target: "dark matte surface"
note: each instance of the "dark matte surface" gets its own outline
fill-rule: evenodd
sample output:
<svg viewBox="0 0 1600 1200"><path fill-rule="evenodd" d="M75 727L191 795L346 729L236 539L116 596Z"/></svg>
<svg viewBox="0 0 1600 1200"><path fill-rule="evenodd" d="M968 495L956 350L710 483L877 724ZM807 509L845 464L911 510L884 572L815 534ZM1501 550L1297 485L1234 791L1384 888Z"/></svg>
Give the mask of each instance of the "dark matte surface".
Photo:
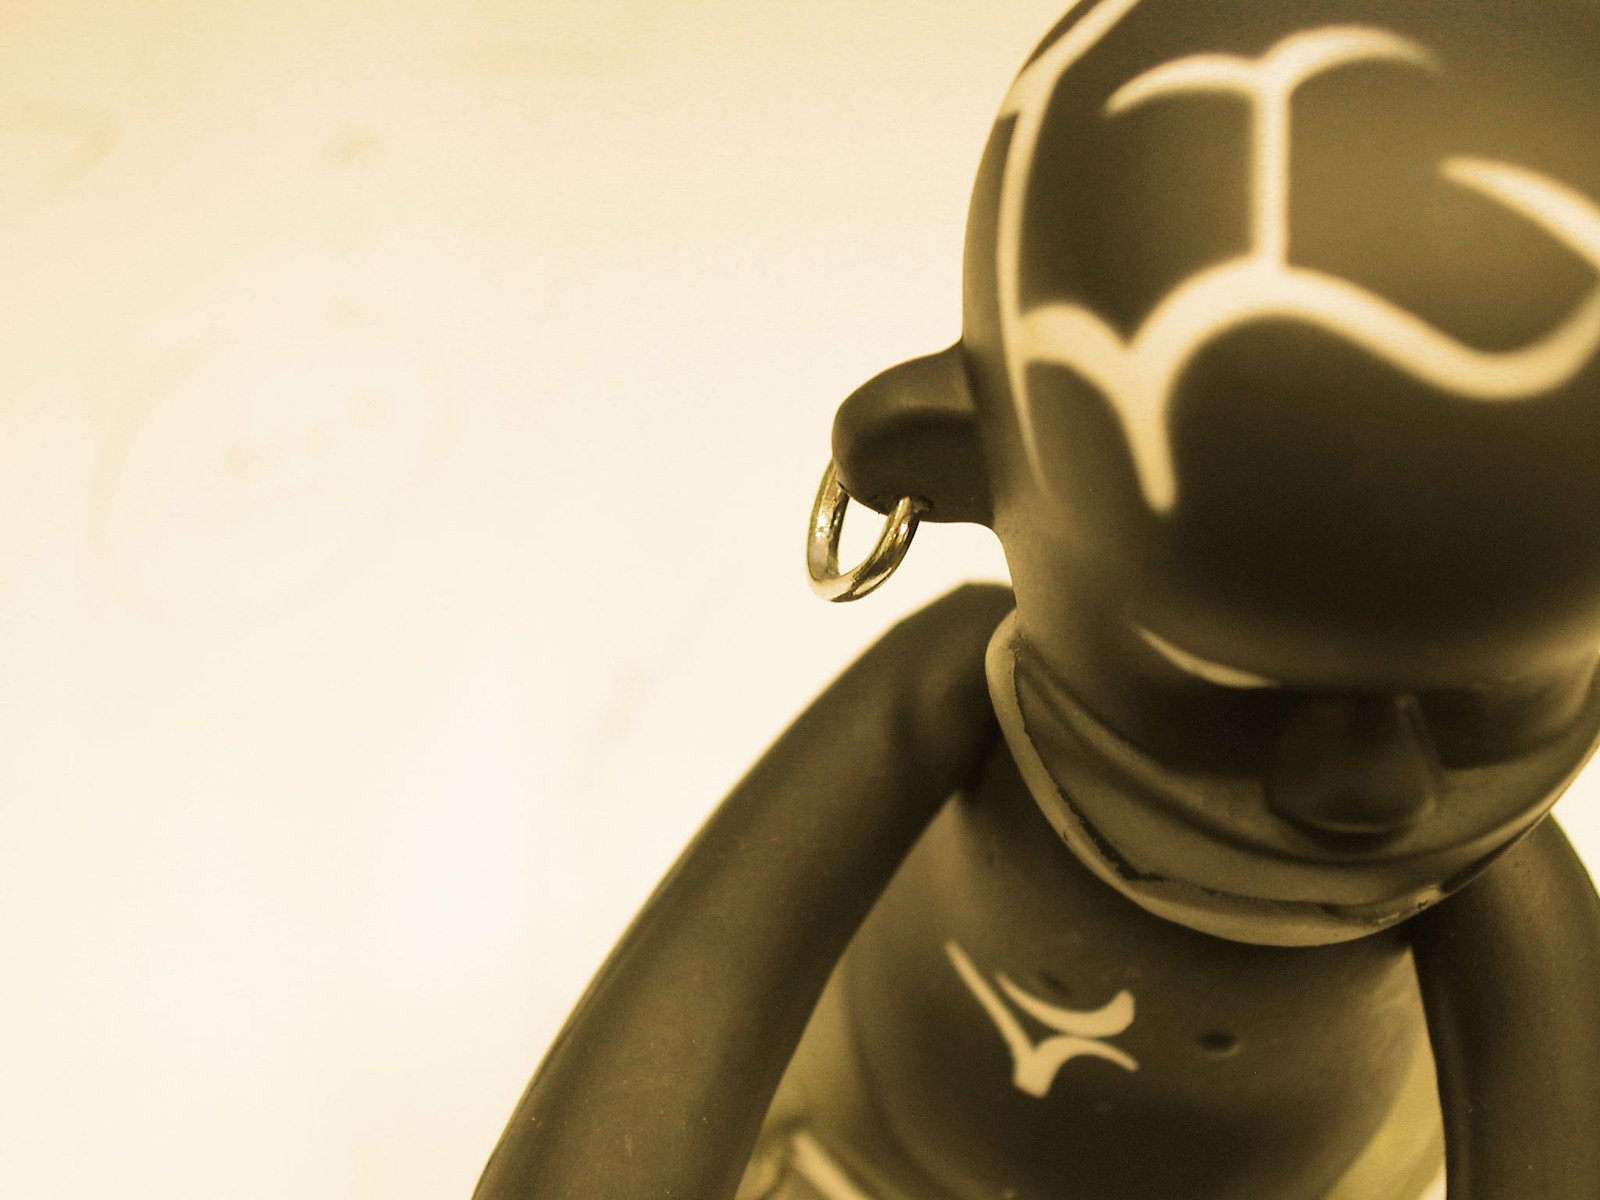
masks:
<svg viewBox="0 0 1600 1200"><path fill-rule="evenodd" d="M1555 823L1547 820L1474 884L1409 924L1437 1062L1446 1126L1450 1200L1591 1200L1600 1194L1600 901L1580 861Z"/></svg>
<svg viewBox="0 0 1600 1200"><path fill-rule="evenodd" d="M1007 589L968 585L900 623L840 677L774 745L719 808L656 891L590 987L517 1106L474 1194L481 1200L712 1200L733 1195L782 1072L843 947L927 821L980 763L996 729L983 682L982 655L992 629L1011 607Z"/></svg>

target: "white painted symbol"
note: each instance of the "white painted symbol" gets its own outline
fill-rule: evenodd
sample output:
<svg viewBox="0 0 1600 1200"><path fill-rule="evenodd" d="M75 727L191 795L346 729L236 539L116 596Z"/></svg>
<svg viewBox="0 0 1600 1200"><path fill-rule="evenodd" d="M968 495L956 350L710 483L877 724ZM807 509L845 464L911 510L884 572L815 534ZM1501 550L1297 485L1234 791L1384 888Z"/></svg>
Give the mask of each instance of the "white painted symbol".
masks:
<svg viewBox="0 0 1600 1200"><path fill-rule="evenodd" d="M1105 110L1112 117L1160 97L1191 92L1240 92L1252 102L1252 247L1246 254L1196 274L1165 296L1128 340L1083 305L1057 302L1023 311L1020 290L1021 226L1033 156L1050 97L1063 74L1139 0L1106 0L1020 75L1002 111L1018 116L1001 191L997 236L1000 321L1024 445L1035 474L1043 474L1026 369L1035 362L1069 366L1108 397L1124 430L1144 497L1152 512L1171 512L1178 496L1167 423L1173 390L1183 370L1201 348L1227 331L1263 318L1288 318L1330 331L1422 381L1467 401L1494 402L1528 400L1570 381L1600 349L1600 285L1549 333L1524 347L1499 353L1473 349L1383 298L1340 278L1288 263L1288 222L1291 97L1303 81L1353 62L1389 60L1428 70L1438 67L1424 46L1369 26L1331 27L1290 35L1257 59L1207 53L1165 63L1134 78L1110 97ZM1521 215L1600 269L1600 208L1586 196L1531 170L1495 161L1453 155L1441 163L1441 175Z"/></svg>
<svg viewBox="0 0 1600 1200"><path fill-rule="evenodd" d="M994 976L1001 992L1023 1011L1056 1033L1036 1043L1030 1040L1021 1023L994 988L988 984L958 943L946 942L946 952L961 979L990 1016L1011 1053L1014 1065L1013 1082L1018 1089L1034 1097L1044 1098L1062 1067L1076 1056L1103 1058L1131 1072L1139 1070L1139 1063L1127 1053L1103 1040L1124 1033L1135 1018L1135 997L1125 989L1099 1010L1081 1011L1054 1006L1022 990L1004 974Z"/></svg>

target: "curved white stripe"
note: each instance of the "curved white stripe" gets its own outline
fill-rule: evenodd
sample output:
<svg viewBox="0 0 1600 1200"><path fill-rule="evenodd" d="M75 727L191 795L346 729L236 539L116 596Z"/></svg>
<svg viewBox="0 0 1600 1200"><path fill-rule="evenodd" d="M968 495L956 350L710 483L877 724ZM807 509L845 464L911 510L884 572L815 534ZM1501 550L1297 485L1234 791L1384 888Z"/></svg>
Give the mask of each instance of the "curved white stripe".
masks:
<svg viewBox="0 0 1600 1200"><path fill-rule="evenodd" d="M1600 210L1590 198L1542 174L1511 164L1465 156L1454 156L1442 162L1441 173L1451 181L1478 191L1542 228L1549 234L1573 249L1593 265L1600 269Z"/></svg>
<svg viewBox="0 0 1600 1200"><path fill-rule="evenodd" d="M1013 1083L1021 1090L1040 1099L1047 1094L1062 1066L1073 1057L1095 1057L1112 1062L1130 1072L1138 1071L1138 1063L1130 1056L1111 1046L1081 1038L1066 1036L1056 1036L1042 1043L1026 1062L1018 1061Z"/></svg>
<svg viewBox="0 0 1600 1200"><path fill-rule="evenodd" d="M1197 91L1244 93L1252 103L1253 177L1252 181L1254 254L1281 263L1288 257L1290 107L1294 91L1306 80L1352 62L1387 60L1402 62L1431 70L1437 66L1431 54L1419 43L1381 29L1363 26L1334 26L1287 36L1257 60L1229 55L1196 55L1172 61L1148 70L1122 86L1106 103L1106 112L1112 116L1159 97Z"/></svg>
<svg viewBox="0 0 1600 1200"><path fill-rule="evenodd" d="M1186 91L1242 91L1264 102L1283 97L1307 79L1350 62L1384 59L1407 62L1432 70L1436 61L1426 48L1412 40L1373 26L1328 27L1289 36L1257 60L1222 54L1195 55L1163 63L1142 73L1119 88L1106 103L1106 112L1116 114L1156 97Z"/></svg>
<svg viewBox="0 0 1600 1200"><path fill-rule="evenodd" d="M947 942L946 953L960 977L994 1022L1015 1062L1021 1064L1035 1049L1019 1022L983 978L962 948L954 942Z"/></svg>
<svg viewBox="0 0 1600 1200"><path fill-rule="evenodd" d="M1168 296L1127 343L1103 319L1082 305L1045 305L1026 314L1022 339L1031 362L1052 362L1075 369L1107 396L1121 422L1147 503L1157 512L1171 511L1177 496L1167 425L1173 390L1182 371L1202 348L1224 333L1258 320L1287 319L1327 330L1426 383L1464 399L1491 403L1526 399L1549 391L1574 377L1600 348L1600 287L1558 327L1536 343L1512 351L1490 352L1467 346L1396 305L1343 279L1302 268L1283 268L1251 258L1234 261L1195 276Z"/></svg>
<svg viewBox="0 0 1600 1200"><path fill-rule="evenodd" d="M1001 177L996 229L997 285L1001 349L1018 413L1025 453L1036 474L1041 468L1034 432L1026 380L1027 359L1012 348L1013 336L1023 320L1020 287L1021 234L1026 197L1040 131L1054 88L1066 71L1111 31L1138 4L1140 0L1103 0L1018 74L1002 104L999 115L1016 117Z"/></svg>
<svg viewBox="0 0 1600 1200"><path fill-rule="evenodd" d="M1054 1006L1022 990L1004 974L996 974L996 982L1011 1000L1041 1023L1062 1033L1084 1037L1099 1038L1114 1036L1123 1032L1131 1025L1135 1014L1135 1003L1132 994L1126 990L1119 992L1112 1000L1097 1010L1083 1011Z"/></svg>
<svg viewBox="0 0 1600 1200"><path fill-rule="evenodd" d="M1078 372L1109 399L1123 427L1146 503L1156 512L1169 512L1176 503L1176 483L1167 428L1173 387L1195 353L1225 332L1256 320L1288 319L1328 331L1430 385L1472 402L1527 400L1569 382L1600 349L1600 285L1548 334L1515 351L1489 352L1470 347L1382 297L1341 278L1287 264L1289 108L1293 91L1305 79L1350 62L1386 58L1432 69L1437 65L1425 47L1388 31L1362 26L1335 26L1290 35L1254 61L1230 55L1197 55L1162 64L1125 83L1106 104L1114 114L1161 95L1192 90L1243 91L1254 99L1253 246L1246 255L1192 276L1162 300L1129 340L1086 306L1061 302L1022 312L1020 294L1021 225L1029 177L1045 110L1060 76L1134 7L1138 0L1106 0L1020 75L1001 111L1018 115L1002 181L997 232L999 306L1003 347L1026 454L1035 473L1043 472L1026 369L1037 361L1065 365ZM1444 160L1441 174L1528 219L1600 269L1600 210L1591 199L1538 173L1514 165L1461 156Z"/></svg>
<svg viewBox="0 0 1600 1200"><path fill-rule="evenodd" d="M795 1173L813 1187L826 1200L875 1200L867 1192L860 1188L838 1163L810 1133L801 1131L794 1134L790 1141L790 1159Z"/></svg>

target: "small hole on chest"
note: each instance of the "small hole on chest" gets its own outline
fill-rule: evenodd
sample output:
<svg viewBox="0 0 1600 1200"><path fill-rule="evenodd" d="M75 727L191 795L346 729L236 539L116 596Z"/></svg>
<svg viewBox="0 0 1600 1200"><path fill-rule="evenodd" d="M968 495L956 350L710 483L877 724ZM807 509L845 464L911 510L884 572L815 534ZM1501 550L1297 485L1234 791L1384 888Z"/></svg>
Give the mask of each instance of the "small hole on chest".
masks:
<svg viewBox="0 0 1600 1200"><path fill-rule="evenodd" d="M1240 1047L1239 1040L1232 1034L1218 1029L1201 1033L1197 1039L1198 1046L1206 1055L1216 1058L1227 1058L1237 1053Z"/></svg>

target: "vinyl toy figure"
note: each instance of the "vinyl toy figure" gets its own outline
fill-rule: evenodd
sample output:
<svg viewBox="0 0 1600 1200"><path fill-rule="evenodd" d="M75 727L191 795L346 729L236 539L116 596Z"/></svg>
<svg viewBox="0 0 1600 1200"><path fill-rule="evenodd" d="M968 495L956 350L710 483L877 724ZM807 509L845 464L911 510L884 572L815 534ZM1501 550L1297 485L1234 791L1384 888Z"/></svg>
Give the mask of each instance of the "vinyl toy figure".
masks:
<svg viewBox="0 0 1600 1200"><path fill-rule="evenodd" d="M896 626L802 714L710 819L607 962L529 1086L482 1178L481 1200L1417 1200L1444 1179L1450 1200L1596 1200L1600 1195L1600 904L1549 810L1600 735L1600 3L1568 0L1082 0L1049 34L1009 90L980 168L968 226L962 338L948 350L889 369L843 403L811 532L813 575L837 599L875 587L903 551L915 520L981 522L999 536L1014 585L960 589ZM891 515L881 543L856 572L837 571L837 531L848 498Z"/></svg>

